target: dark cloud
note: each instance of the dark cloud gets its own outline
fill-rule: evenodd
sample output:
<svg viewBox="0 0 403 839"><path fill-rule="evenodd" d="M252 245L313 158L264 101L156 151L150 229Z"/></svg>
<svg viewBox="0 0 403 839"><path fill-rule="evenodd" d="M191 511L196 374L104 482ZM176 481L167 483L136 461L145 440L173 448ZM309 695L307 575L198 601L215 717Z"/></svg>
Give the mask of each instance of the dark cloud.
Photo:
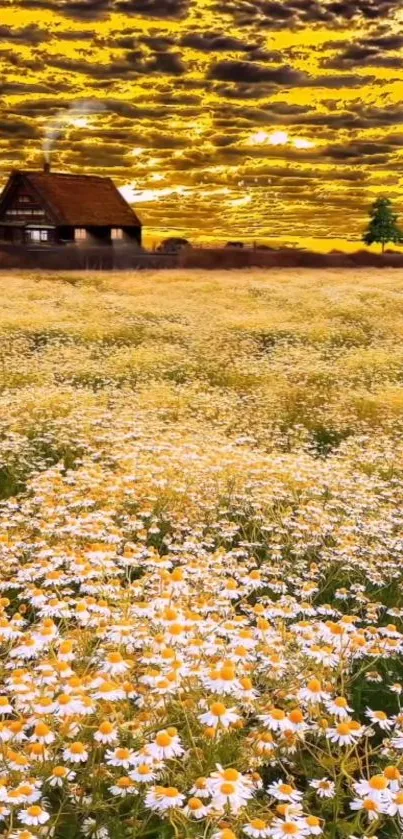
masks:
<svg viewBox="0 0 403 839"><path fill-rule="evenodd" d="M248 84L258 84L266 82L276 85L285 85L294 87L302 84L306 75L287 66L282 66L275 68L252 62L233 60L223 60L213 63L210 67L208 73L208 78L214 80L228 82L238 82Z"/></svg>
<svg viewBox="0 0 403 839"><path fill-rule="evenodd" d="M51 39L50 33L34 24L21 28L14 28L10 26L0 25L0 40L29 45L35 45Z"/></svg>
<svg viewBox="0 0 403 839"><path fill-rule="evenodd" d="M271 0L216 0L214 7L218 12L232 15L239 25L247 25L256 24L267 29L298 28L309 25L322 24L337 27L357 18L381 21L395 13L401 7L400 0L345 0L345 2L333 2L333 0Z"/></svg>
<svg viewBox="0 0 403 839"><path fill-rule="evenodd" d="M145 64L144 72L161 73L171 75L180 75L186 73L186 67L179 53L162 52L160 53L156 53L152 59Z"/></svg>
<svg viewBox="0 0 403 839"><path fill-rule="evenodd" d="M231 82L244 85L251 85L270 84L274 86L295 87L321 87L331 89L338 89L360 87L374 81L376 77L349 74L333 76L329 75L312 76L286 65L274 67L250 61L230 60L221 60L211 64L206 78L216 81ZM225 95L224 88L220 92ZM235 97L236 92L232 92Z"/></svg>
<svg viewBox="0 0 403 839"><path fill-rule="evenodd" d="M325 156L329 157L335 160L363 160L366 158L376 157L378 162L381 155L384 162L384 156L388 154L391 150L389 145L385 143L371 142L352 142L348 144L328 146L324 152Z"/></svg>
<svg viewBox="0 0 403 839"><path fill-rule="evenodd" d="M184 16L189 12L190 0L116 0L112 5L119 11L129 14L143 15L158 18L179 18Z"/></svg>
<svg viewBox="0 0 403 839"><path fill-rule="evenodd" d="M399 35L388 35L390 36L366 37L359 38L355 43L345 46L345 42L330 42L324 45L324 49L329 48L333 50L337 47L342 46L341 52L330 58L323 61L323 66L342 70L346 70L357 67L373 66L402 69L402 60L399 55L393 56L387 54L393 51L399 51L403 46L403 36Z"/></svg>
<svg viewBox="0 0 403 839"><path fill-rule="evenodd" d="M49 64L62 70L100 79L117 79L127 77L133 77L150 74L164 74L172 76L185 74L186 68L180 55L175 53L156 53L147 59L141 50L133 50L126 53L124 57L108 64L102 64L79 59L61 58L56 56L49 59Z"/></svg>
<svg viewBox="0 0 403 839"><path fill-rule="evenodd" d="M84 20L95 20L105 18L115 11L130 15L143 15L161 19L180 18L187 14L190 0L21 0L21 6L30 9L51 9L67 17Z"/></svg>
<svg viewBox="0 0 403 839"><path fill-rule="evenodd" d="M205 33L195 33L189 32L182 37L180 42L182 46L189 47L205 52L223 52L228 51L249 52L258 49L256 45L245 42L236 37L217 32Z"/></svg>
<svg viewBox="0 0 403 839"><path fill-rule="evenodd" d="M0 135L4 134L7 137L17 136L23 138L36 138L39 134L38 129L34 126L28 123L21 121L15 121L11 119L0 118Z"/></svg>

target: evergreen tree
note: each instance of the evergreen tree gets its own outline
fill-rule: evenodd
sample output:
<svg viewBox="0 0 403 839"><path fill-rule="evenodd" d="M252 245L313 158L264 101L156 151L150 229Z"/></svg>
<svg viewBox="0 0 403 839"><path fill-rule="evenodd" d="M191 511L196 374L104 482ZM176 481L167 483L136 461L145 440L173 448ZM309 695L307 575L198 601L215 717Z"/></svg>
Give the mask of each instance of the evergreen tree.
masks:
<svg viewBox="0 0 403 839"><path fill-rule="evenodd" d="M393 211L392 202L387 198L378 198L371 207L370 214L370 221L367 231L363 237L363 241L368 245L379 242L382 246L382 253L384 252L385 246L388 242L399 243L403 243L403 234L398 225L397 220L397 216Z"/></svg>

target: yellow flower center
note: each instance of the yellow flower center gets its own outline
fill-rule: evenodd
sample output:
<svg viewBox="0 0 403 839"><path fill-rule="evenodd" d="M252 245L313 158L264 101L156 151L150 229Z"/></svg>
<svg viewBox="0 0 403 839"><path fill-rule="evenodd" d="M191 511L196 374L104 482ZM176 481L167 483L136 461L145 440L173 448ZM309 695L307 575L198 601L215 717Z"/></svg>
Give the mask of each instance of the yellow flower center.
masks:
<svg viewBox="0 0 403 839"><path fill-rule="evenodd" d="M203 807L203 803L202 802L199 798L194 797L189 799L188 804L189 809L196 811Z"/></svg>
<svg viewBox="0 0 403 839"><path fill-rule="evenodd" d="M226 710L227 710L225 705L223 703L219 702L214 702L210 707L210 709L213 715L219 717L225 714Z"/></svg>
<svg viewBox="0 0 403 839"><path fill-rule="evenodd" d="M37 805L33 805L27 809L27 811L31 817L36 817L40 816L42 812L42 808Z"/></svg>
<svg viewBox="0 0 403 839"><path fill-rule="evenodd" d="M369 783L370 787L375 790L383 790L387 788L388 782L387 778L381 775L376 775L370 778Z"/></svg>
<svg viewBox="0 0 403 839"><path fill-rule="evenodd" d="M81 742L77 741L73 743L72 743L70 747L70 749L71 753L76 754L82 754L85 752L85 748L83 744Z"/></svg>
<svg viewBox="0 0 403 839"><path fill-rule="evenodd" d="M172 787L168 787L166 788L165 789L165 796L169 798L174 798L178 796L179 792L177 788Z"/></svg>
<svg viewBox="0 0 403 839"><path fill-rule="evenodd" d="M171 744L172 740L172 739L169 734L168 734L164 732L160 732L156 737L156 744L161 747L167 747Z"/></svg>
<svg viewBox="0 0 403 839"><path fill-rule="evenodd" d="M223 773L223 777L225 781L235 782L236 781L240 778L240 774L236 769L230 768L226 769Z"/></svg>
<svg viewBox="0 0 403 839"><path fill-rule="evenodd" d="M270 712L270 714L272 718L279 721L285 719L285 713L283 710L274 708Z"/></svg>
<svg viewBox="0 0 403 839"><path fill-rule="evenodd" d="M234 794L236 789L234 784L227 782L222 784L220 788L221 792L224 796L228 796Z"/></svg>

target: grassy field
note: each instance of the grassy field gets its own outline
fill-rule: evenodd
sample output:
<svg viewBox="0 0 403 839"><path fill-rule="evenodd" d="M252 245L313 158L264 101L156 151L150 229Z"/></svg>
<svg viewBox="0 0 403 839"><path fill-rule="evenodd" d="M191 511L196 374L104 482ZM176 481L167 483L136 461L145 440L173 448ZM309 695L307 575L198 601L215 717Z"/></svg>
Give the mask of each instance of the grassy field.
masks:
<svg viewBox="0 0 403 839"><path fill-rule="evenodd" d="M50 837L220 839L306 837L401 837L403 828L403 713L399 710L403 679L402 512L403 492L403 270L334 271L75 273L3 273L0 277L0 523L1 579L0 814L7 839Z"/></svg>

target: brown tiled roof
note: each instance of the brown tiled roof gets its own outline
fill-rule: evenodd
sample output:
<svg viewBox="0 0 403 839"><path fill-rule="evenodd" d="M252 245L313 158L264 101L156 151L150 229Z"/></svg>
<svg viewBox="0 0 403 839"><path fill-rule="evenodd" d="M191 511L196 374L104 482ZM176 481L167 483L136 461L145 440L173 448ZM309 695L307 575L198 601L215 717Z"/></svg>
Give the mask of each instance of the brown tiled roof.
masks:
<svg viewBox="0 0 403 839"><path fill-rule="evenodd" d="M53 216L56 224L78 226L110 226L114 227L133 226L140 226L141 222L130 206L125 200L109 177L69 174L39 171L24 171L19 170L18 174L28 181L37 193L42 196Z"/></svg>

